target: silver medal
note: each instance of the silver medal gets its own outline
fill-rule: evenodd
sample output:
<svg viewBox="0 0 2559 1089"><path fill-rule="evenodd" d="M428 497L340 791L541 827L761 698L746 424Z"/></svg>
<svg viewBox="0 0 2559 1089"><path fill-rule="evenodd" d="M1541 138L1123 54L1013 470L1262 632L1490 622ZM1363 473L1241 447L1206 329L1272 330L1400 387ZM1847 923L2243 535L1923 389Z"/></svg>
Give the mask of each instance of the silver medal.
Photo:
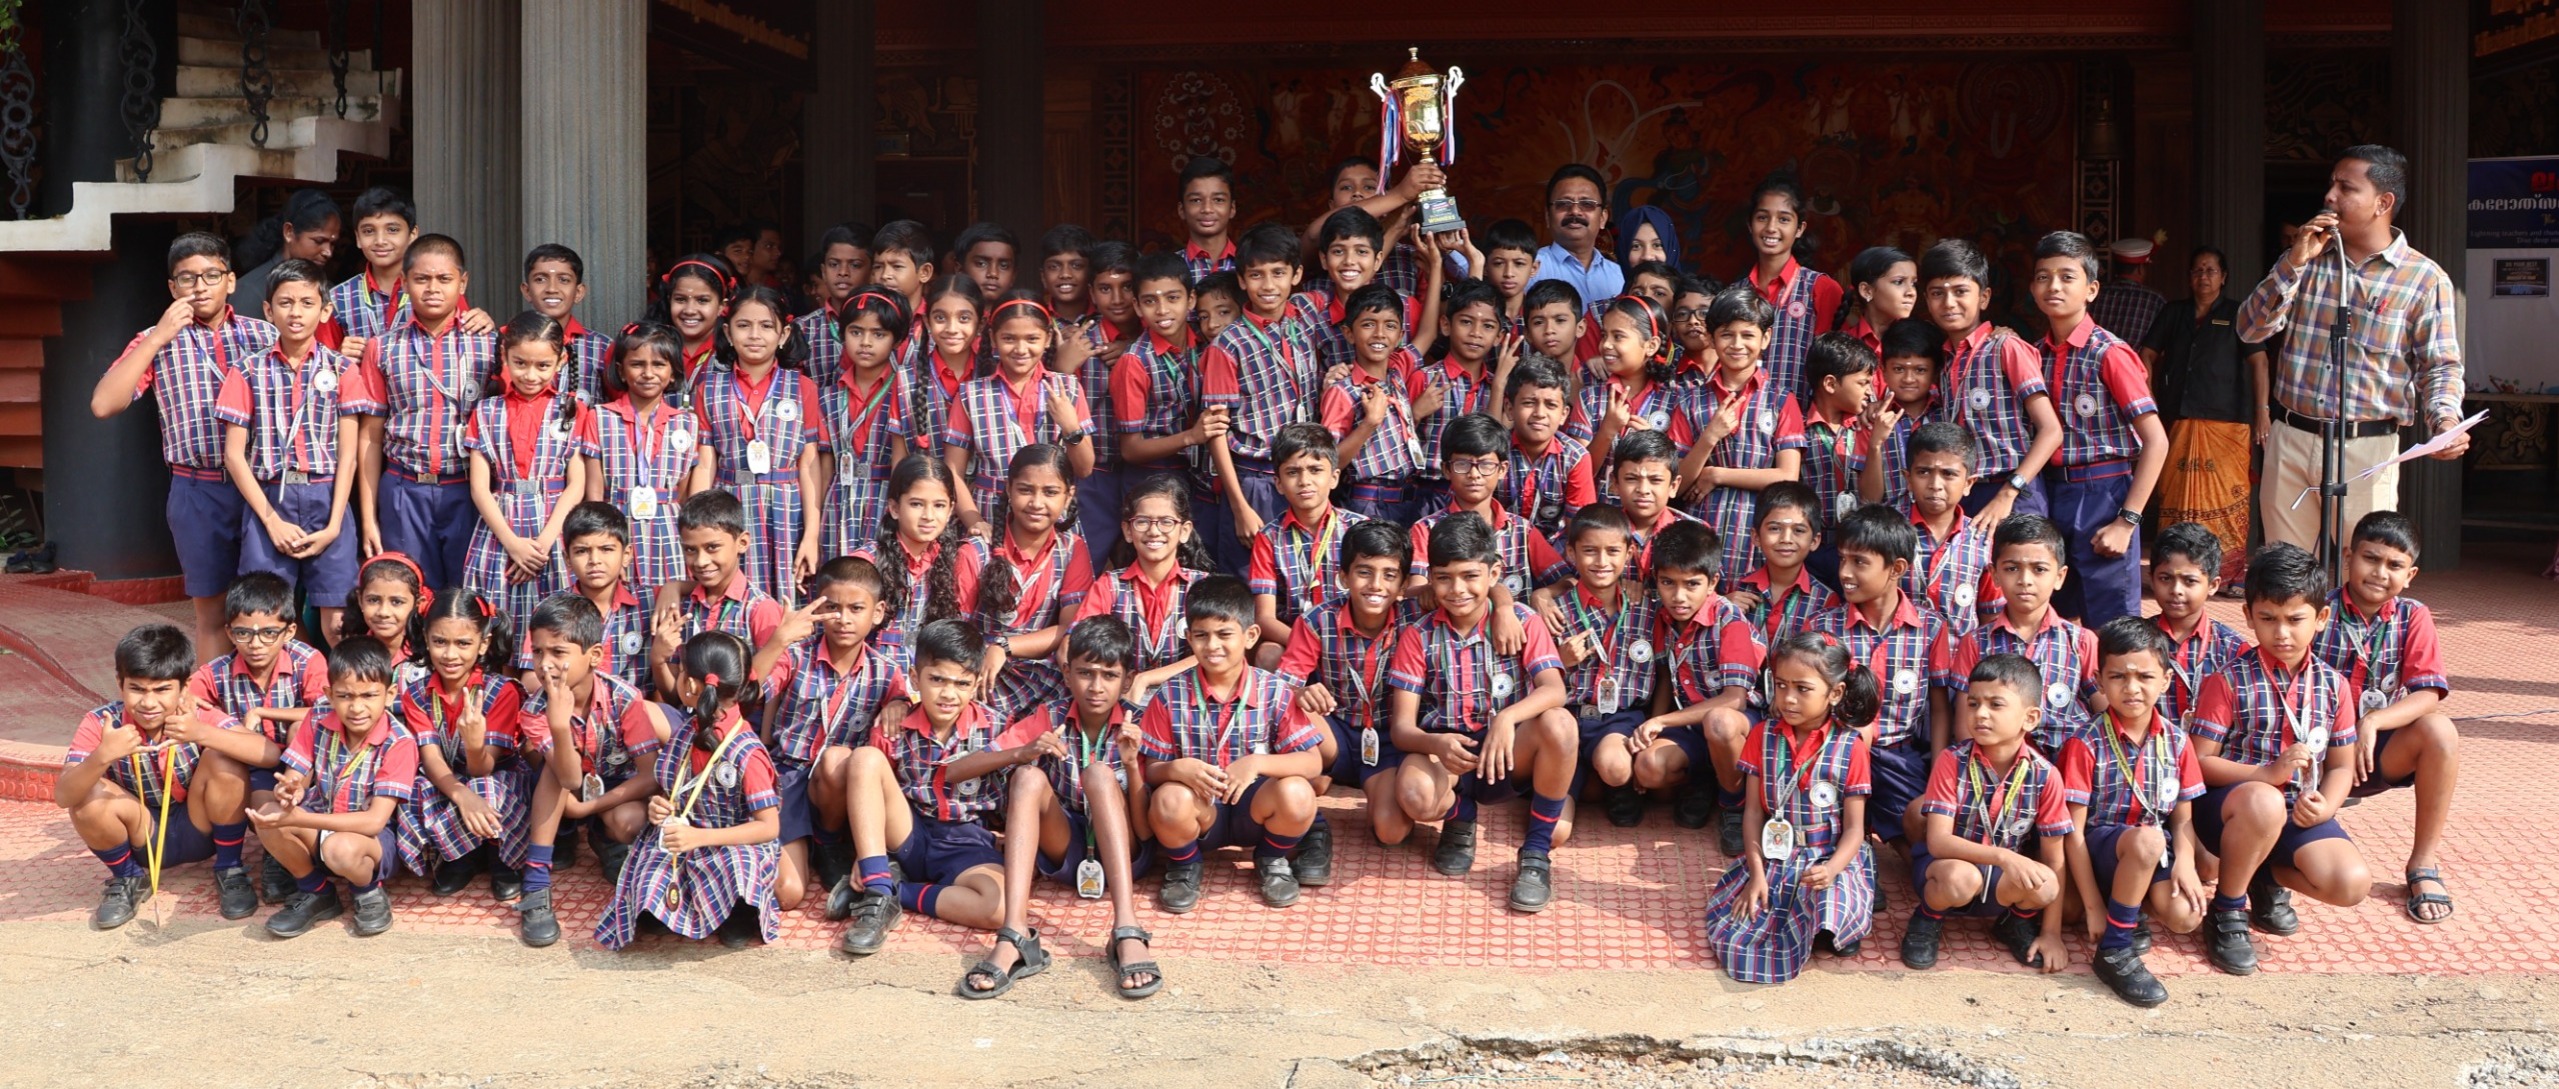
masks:
<svg viewBox="0 0 2559 1089"><path fill-rule="evenodd" d="M314 374L311 383L313 389L319 393L325 395L334 393L338 386L338 378L335 372L331 370L323 369Z"/></svg>
<svg viewBox="0 0 2559 1089"><path fill-rule="evenodd" d="M1894 673L1892 682L1894 694L1898 696L1910 696L1918 690L1918 675L1916 669L1902 668Z"/></svg>
<svg viewBox="0 0 2559 1089"><path fill-rule="evenodd" d="M1076 872L1076 890L1080 899L1100 899L1105 895L1106 889L1104 869L1098 861L1088 857L1079 862Z"/></svg>
<svg viewBox="0 0 2559 1089"><path fill-rule="evenodd" d="M722 764L714 771L714 781L724 789L735 789L739 783L739 777L735 764Z"/></svg>
<svg viewBox="0 0 2559 1089"><path fill-rule="evenodd" d="M1654 648L1648 639L1636 638L1626 649L1627 659L1634 664L1641 665L1650 663L1654 655Z"/></svg>
<svg viewBox="0 0 2559 1089"><path fill-rule="evenodd" d="M2096 416L2100 407L2100 401L2094 393L2082 392L2073 399L2073 407L2077 414L2086 418L2092 418Z"/></svg>
<svg viewBox="0 0 2559 1089"><path fill-rule="evenodd" d="M1809 798L1817 809L1830 809L1838 803L1838 787L1830 781L1817 781L1809 787Z"/></svg>
<svg viewBox="0 0 2559 1089"><path fill-rule="evenodd" d="M659 512L659 501L655 488L643 485L630 489L628 500L629 515L638 520L654 520Z"/></svg>
<svg viewBox="0 0 2559 1089"><path fill-rule="evenodd" d="M1763 824L1760 840L1763 858L1768 861L1785 861L1791 858L1795 847L1794 825L1782 818L1772 817Z"/></svg>
<svg viewBox="0 0 2559 1089"><path fill-rule="evenodd" d="M1494 674L1489 683L1489 691L1494 699L1508 699L1516 689L1516 681L1507 673Z"/></svg>
<svg viewBox="0 0 2559 1089"><path fill-rule="evenodd" d="M1360 759L1364 766L1377 766L1382 750L1380 735L1374 726L1364 726L1361 732L1360 743Z"/></svg>
<svg viewBox="0 0 2559 1089"><path fill-rule="evenodd" d="M756 475L762 475L772 471L772 452L770 446L760 438L748 442L745 451L745 461L749 472Z"/></svg>
<svg viewBox="0 0 2559 1089"><path fill-rule="evenodd" d="M592 803L602 796L606 790L605 784L599 775L589 772L581 779L580 798L583 803Z"/></svg>

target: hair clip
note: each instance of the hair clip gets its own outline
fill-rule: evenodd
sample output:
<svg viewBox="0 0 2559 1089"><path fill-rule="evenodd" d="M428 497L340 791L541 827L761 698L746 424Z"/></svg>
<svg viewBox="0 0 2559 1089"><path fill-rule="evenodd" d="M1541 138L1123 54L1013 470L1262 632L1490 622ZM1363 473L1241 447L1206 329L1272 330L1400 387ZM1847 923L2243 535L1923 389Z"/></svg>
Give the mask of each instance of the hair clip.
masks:
<svg viewBox="0 0 2559 1089"><path fill-rule="evenodd" d="M431 606L434 599L433 592L424 579L422 569L416 561L402 552L386 551L376 555L371 563L391 563L404 568L411 573L417 586L418 609L422 611Z"/></svg>

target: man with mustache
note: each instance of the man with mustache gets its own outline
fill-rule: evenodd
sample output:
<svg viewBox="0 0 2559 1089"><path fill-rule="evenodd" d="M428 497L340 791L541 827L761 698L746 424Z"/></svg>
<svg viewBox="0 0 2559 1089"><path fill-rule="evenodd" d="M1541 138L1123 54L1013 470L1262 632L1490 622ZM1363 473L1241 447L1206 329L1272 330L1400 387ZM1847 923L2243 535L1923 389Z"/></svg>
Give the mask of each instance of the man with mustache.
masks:
<svg viewBox="0 0 2559 1089"><path fill-rule="evenodd" d="M1572 285L1583 299L1595 304L1622 295L1626 281L1622 267L1598 250L1598 237L1609 221L1603 177L1586 164L1570 163L1557 169L1546 188L1551 243L1537 253L1537 273L1532 281L1558 279Z"/></svg>

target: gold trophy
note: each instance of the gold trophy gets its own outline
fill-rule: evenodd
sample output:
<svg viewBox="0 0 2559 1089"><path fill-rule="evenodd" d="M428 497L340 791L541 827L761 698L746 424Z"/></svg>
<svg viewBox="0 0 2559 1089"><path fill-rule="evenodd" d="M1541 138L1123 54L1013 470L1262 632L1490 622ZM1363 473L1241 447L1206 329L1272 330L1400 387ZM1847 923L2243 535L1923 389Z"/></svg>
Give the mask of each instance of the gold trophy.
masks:
<svg viewBox="0 0 2559 1089"><path fill-rule="evenodd" d="M1409 147L1417 158L1435 158L1443 168L1452 164L1456 156L1456 133L1452 127L1451 112L1455 95L1465 79L1462 70L1453 66L1443 75L1420 62L1417 46L1409 50L1407 63L1390 82L1382 73L1372 73L1371 89L1382 101L1380 162L1381 176L1390 174L1402 148ZM1419 223L1423 233L1438 234L1461 229L1466 225L1445 189L1431 188L1418 195Z"/></svg>

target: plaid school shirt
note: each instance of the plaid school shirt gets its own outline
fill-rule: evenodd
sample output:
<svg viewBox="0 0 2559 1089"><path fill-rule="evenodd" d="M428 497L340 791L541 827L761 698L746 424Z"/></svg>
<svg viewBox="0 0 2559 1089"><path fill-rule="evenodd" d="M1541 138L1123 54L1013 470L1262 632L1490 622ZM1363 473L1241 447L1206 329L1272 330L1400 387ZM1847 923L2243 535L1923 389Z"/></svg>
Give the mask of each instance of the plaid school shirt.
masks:
<svg viewBox="0 0 2559 1089"><path fill-rule="evenodd" d="M1338 366L1357 367L1357 359L1344 324L1346 320L1346 296L1328 279L1291 297L1290 309L1307 331L1319 363L1316 372L1319 376ZM1411 288L1397 288L1401 308L1400 318L1406 341L1401 350L1408 353L1411 332L1419 322L1421 307ZM1409 368L1398 368L1399 376Z"/></svg>
<svg viewBox="0 0 2559 1089"><path fill-rule="evenodd" d="M1230 237L1224 242L1220 251L1212 254L1192 240L1184 243L1182 255L1193 285L1218 272L1234 270L1235 265L1236 245Z"/></svg>
<svg viewBox="0 0 2559 1089"><path fill-rule="evenodd" d="M2095 690L2097 655L2095 634L2046 607L2040 624L2033 633L2019 633L2004 609L1957 642L1948 682L1952 691L1968 692L1970 674L1983 657L2004 653L2023 655L2036 665L2044 687L2044 717L2030 739L2041 752L2056 753L2065 739L2083 728L2089 719L2086 702Z"/></svg>
<svg viewBox="0 0 2559 1089"><path fill-rule="evenodd" d="M1956 837L1995 848L2020 853L2028 852L2030 834L2046 838L2068 836L2075 828L2067 804L2071 799L2062 773L2030 745L2020 745L2006 774L1996 771L1972 741L1961 741L1936 754L1920 805L1923 815L1951 817Z"/></svg>
<svg viewBox="0 0 2559 1089"><path fill-rule="evenodd" d="M1791 256L1774 279L1763 279L1755 264L1746 280L1776 311L1763 363L1775 386L1790 397L1804 389L1805 355L1819 332L1831 328L1845 293L1839 282L1819 272L1804 268Z"/></svg>
<svg viewBox="0 0 2559 1089"><path fill-rule="evenodd" d="M878 542L855 550L851 555L871 562L885 573L892 562L901 563L905 570L905 592L895 611L873 632L872 643L902 662L907 660L906 640L922 626L931 598L930 573L940 557L942 545L937 541L921 553L902 560L891 560L884 555ZM895 543L901 555L905 555L908 544L900 537Z"/></svg>
<svg viewBox="0 0 2559 1089"><path fill-rule="evenodd" d="M500 396L482 399L473 409L465 429L464 448L490 462L490 488L503 508L506 496L532 494L553 497L565 488L567 469L580 450L579 433L590 428L583 408L573 408L570 418L559 415L565 395L552 388L529 398L510 390ZM549 512L536 510L534 525Z"/></svg>
<svg viewBox="0 0 2559 1089"><path fill-rule="evenodd" d="M334 350L348 337L377 338L386 331L410 324L409 300L403 284L396 280L387 288L377 286L368 268L329 289L330 320L321 329L321 341Z"/></svg>
<svg viewBox="0 0 2559 1089"><path fill-rule="evenodd" d="M573 314L563 323L568 353L568 366L559 379L559 387L580 399L582 405L600 405L612 396L606 386L606 374L612 367L612 355L616 339L613 335L589 330Z"/></svg>
<svg viewBox="0 0 2559 1089"><path fill-rule="evenodd" d="M1798 865L1828 859L1843 830L1845 805L1819 805L1812 796L1812 782L1834 782L1841 799L1872 794L1870 746L1863 733L1833 720L1816 734L1805 736L1782 720L1764 720L1753 724L1736 759L1736 769L1744 776L1759 779L1764 813L1787 818L1798 829L1799 845L1793 864ZM1807 752L1806 742L1818 746ZM1780 780L1794 778L1792 785Z"/></svg>
<svg viewBox="0 0 2559 1089"><path fill-rule="evenodd" d="M1247 579L1252 593L1276 598L1276 618L1283 623L1293 623L1338 595L1338 574L1341 563L1341 542L1349 529L1371 519L1346 508L1329 505L1312 528L1299 521L1295 509L1285 510L1279 518L1266 523L1252 541Z"/></svg>
<svg viewBox="0 0 2559 1089"><path fill-rule="evenodd" d="M1549 439L1542 451L1532 452L1523 447L1514 430L1508 470L1495 494L1506 509L1521 511L1537 532L1551 538L1561 533L1567 522L1581 509L1599 502L1587 444L1559 433Z"/></svg>
<svg viewBox="0 0 2559 1089"><path fill-rule="evenodd" d="M2157 701L2158 710L2170 722L2185 729L2205 678L2224 672L2234 660L2249 653L2252 645L2238 631L2206 616L2198 623L2195 632L2181 640L2170 632L2174 649L2169 661L2170 684ZM2165 616L2153 616L2152 620L2167 632L2168 627Z"/></svg>
<svg viewBox="0 0 2559 1089"><path fill-rule="evenodd" d="M2409 245L2403 232L2394 228L2392 243L2355 266L2349 290L2335 254L2322 254L2299 269L2287 270L2282 262L2249 294L2238 313L2238 335L2243 342L2262 343L2281 335L2270 377L2273 400L2312 418L2358 421L2390 419L2404 426L2415 422L2420 409L2429 420L2460 416L2465 382L2454 287L2444 269ZM2350 297L2356 309L2342 389L2343 415L2332 347L2341 294Z"/></svg>
<svg viewBox="0 0 2559 1089"><path fill-rule="evenodd" d="M351 399L347 383L355 361L316 344L301 364L288 363L273 346L247 360L224 376L212 413L221 422L246 429L251 476L262 483L277 483L288 470L307 474L313 484L333 480L338 468L338 425L343 416L382 415L381 404L363 399L360 388Z"/></svg>
<svg viewBox="0 0 2559 1089"><path fill-rule="evenodd" d="M327 814L355 813L367 809L376 797L411 802L419 780L419 742L396 713L386 710L360 739L348 736L345 725L324 701L295 728L281 758L286 767L305 776L308 783L301 802L304 811Z"/></svg>
<svg viewBox="0 0 2559 1089"><path fill-rule="evenodd" d="M393 709L423 749L430 746L437 748L457 777L471 778L463 764L467 754L460 734L465 701L476 701L485 722L485 745L500 751L498 760L503 765L506 755L519 749L524 691L513 678L486 674L476 667L463 684L459 698L448 699L438 690L432 672L398 688Z"/></svg>
<svg viewBox="0 0 2559 1089"><path fill-rule="evenodd" d="M1098 761L1107 767L1123 792L1128 787L1130 772L1117 739L1130 711L1124 703L1114 705L1098 736L1088 736L1080 726L1073 699L1058 699L1035 707L1011 724L995 742L998 749L1011 749L1030 744L1044 734L1057 733L1071 754L1065 757L1043 755L1037 762L1053 793L1069 813L1080 815L1087 812L1088 800L1083 781L1083 770Z"/></svg>
<svg viewBox="0 0 2559 1089"><path fill-rule="evenodd" d="M1807 628L1839 639L1855 661L1866 664L1877 678L1882 697L1873 745L1892 748L1916 740L1924 749L1930 737L1930 691L1957 688L1950 676L1953 646L1940 620L1916 606L1911 596L1899 595L1894 610L1880 627L1869 623L1864 610L1844 601L1816 615Z"/></svg>
<svg viewBox="0 0 2559 1089"><path fill-rule="evenodd" d="M1649 526L1638 524L1633 528L1630 541L1636 554L1627 576L1641 580L1649 580L1652 573L1652 543L1667 528L1680 522L1701 523L1701 519L1672 507L1665 506L1658 511ZM1637 521L1630 512L1629 521Z"/></svg>
<svg viewBox="0 0 2559 1089"><path fill-rule="evenodd" d="M1421 463L1422 445L1405 392L1404 370L1411 365L1410 348L1403 348L1388 362L1385 376L1372 376L1354 360L1347 375L1323 389L1319 403L1319 419L1337 440L1343 440L1366 419L1365 392L1372 387L1386 392L1388 407L1385 415L1346 467L1342 477L1348 484L1400 487L1414 477Z"/></svg>
<svg viewBox="0 0 2559 1089"><path fill-rule="evenodd" d="M896 769L901 793L917 812L945 822L977 822L1003 808L1005 796L1002 772L956 782L948 780L948 766L955 761L997 747L1002 726L985 704L973 702L964 707L947 736L938 736L920 703L899 723L881 723L872 732L870 743L885 754Z"/></svg>
<svg viewBox="0 0 2559 1089"><path fill-rule="evenodd" d="M189 321L153 358L138 380L132 399L153 395L160 415L162 457L168 465L202 479L219 479L223 471L224 435L216 409L229 373L272 347L278 335L274 327L263 320L241 316L227 309L209 325ZM126 347L128 352L150 334L148 329L136 334Z"/></svg>
<svg viewBox="0 0 2559 1089"><path fill-rule="evenodd" d="M988 566L999 557L1009 566L1015 584L1015 612L988 632L1012 635L1053 627L1061 616L1071 616L1082 603L1093 582L1092 563L1084 539L1073 530L1053 529L1047 542L1034 551L1021 547L1007 528L999 545L974 536L965 541L955 559L954 570L958 601L963 614L976 615L981 587Z"/></svg>
<svg viewBox="0 0 2559 1089"><path fill-rule="evenodd" d="M624 679L645 694L653 692L653 671L648 657L651 634L649 610L633 590L628 578L614 586L609 608L600 609L603 619L603 644L606 654L604 671ZM583 593L577 586L571 591Z"/></svg>
<svg viewBox="0 0 2559 1089"><path fill-rule="evenodd" d="M747 641L750 647L762 647L779 627L784 611L780 603L752 585L740 569L732 573L723 590L715 597L695 582L678 601L684 623L683 634L685 640L709 630L725 631Z"/></svg>
<svg viewBox="0 0 2559 1089"><path fill-rule="evenodd" d="M1746 612L1765 646L1773 647L1792 635L1808 629L1815 617L1841 605L1836 592L1812 578L1808 567L1799 567L1796 577L1783 588L1772 588L1773 576L1765 566L1754 569L1733 582L1727 593L1749 590L1756 593L1760 602Z"/></svg>
<svg viewBox="0 0 2559 1089"><path fill-rule="evenodd" d="M1697 387L1684 388L1668 382L1646 380L1643 392L1629 396L1623 381L1613 376L1584 381L1560 434L1587 445L1594 443L1597 424L1605 417L1609 395L1613 391L1627 400L1630 424L1637 419L1671 439L1678 457L1685 458L1694 436L1673 429L1673 422L1687 415L1692 402L1699 396ZM1603 461L1610 452L1601 450Z"/></svg>
<svg viewBox="0 0 2559 1089"><path fill-rule="evenodd" d="M1862 416L1851 416L1844 425L1831 421L1818 404L1804 410L1805 439L1800 472L1801 481L1814 490L1819 500L1819 529L1826 537L1837 523L1861 503L1856 481L1864 466L1868 431Z"/></svg>
<svg viewBox="0 0 2559 1089"><path fill-rule="evenodd" d="M674 527L682 489L696 464L699 441L699 418L662 400L643 417L627 395L607 401L581 416L578 455L592 461L603 482L605 500L622 510L631 523L630 559L625 578L649 590L683 576L680 540ZM641 518L633 508L632 497L639 488L650 488L656 508L648 518Z"/></svg>
<svg viewBox="0 0 2559 1089"><path fill-rule="evenodd" d="M1725 385L1720 371L1672 414L1669 432L1674 444L1684 450L1691 448L1726 401L1735 397L1747 398L1734 429L1716 447L1708 463L1725 468L1762 469L1773 467L1777 452L1805 446L1803 417L1796 398L1778 386L1766 367L1760 367L1736 390Z"/></svg>
<svg viewBox="0 0 2559 1089"><path fill-rule="evenodd" d="M844 371L841 332L833 304L822 303L816 309L793 320L793 328L809 351L803 368L813 382L824 388L835 382Z"/></svg>
<svg viewBox="0 0 2559 1089"><path fill-rule="evenodd" d="M2158 413L2150 390L2147 369L2131 346L2085 317L2066 339L2056 343L2048 335L2040 346L2055 404L2063 419L2063 443L2056 456L2058 465L2081 466L2132 458L2140 452L2141 442L2134 426L2139 417Z"/></svg>
<svg viewBox="0 0 2559 1089"><path fill-rule="evenodd" d="M2189 735L2155 709L2142 740L2136 742L2120 720L2110 714L2065 742L2058 760L2069 803L2086 807L2085 821L2088 828L2164 826L2178 803L2199 799L2207 789ZM2160 792L2164 786L2170 791L2164 800Z"/></svg>
<svg viewBox="0 0 2559 1089"><path fill-rule="evenodd" d="M1199 366L1202 344L1195 334L1185 331L1186 345L1178 345L1149 330L1113 363L1109 389L1114 429L1122 436L1169 437L1187 430L1199 415ZM1191 448L1160 462L1127 467L1188 472L1196 486L1206 485L1199 448Z"/></svg>
<svg viewBox="0 0 2559 1089"><path fill-rule="evenodd" d="M1935 537L1907 495L1893 505L1911 519L1917 542L1916 561L1900 582L1903 595L1918 600L1945 625L1950 637L1960 639L1975 630L1981 622L1981 605L1985 596L1996 596L1995 587L1985 594L1985 578L1993 557L1993 526L1974 521L1958 507L1952 513L1955 522L1944 539Z"/></svg>
<svg viewBox="0 0 2559 1089"><path fill-rule="evenodd" d="M1672 618L1666 609L1657 613L1654 639L1658 654L1666 656L1674 705L1684 706L1712 698L1727 688L1738 687L1755 695L1766 651L1757 627L1733 603L1718 596L1697 615L1683 621Z"/></svg>
<svg viewBox="0 0 2559 1089"><path fill-rule="evenodd" d="M1200 408L1227 406L1232 412L1228 438L1231 455L1267 465L1276 433L1282 426L1307 419L1325 373L1295 300L1293 296L1288 312L1278 319L1263 319L1248 310L1220 333L1200 357Z"/></svg>
<svg viewBox="0 0 2559 1089"><path fill-rule="evenodd" d="M1501 581L1517 602L1524 603L1531 590L1564 577L1571 569L1547 538L1535 532L1527 520L1514 515L1495 498L1490 522L1502 568ZM1429 532L1457 510L1449 506L1425 516L1410 529L1413 554L1409 574L1421 578L1428 578Z"/></svg>
<svg viewBox="0 0 2559 1089"><path fill-rule="evenodd" d="M1557 633L1559 643L1585 631L1592 636L1590 657L1564 670L1569 700L1585 715L1608 715L1631 709L1650 709L1660 647L1654 640L1658 607L1647 587L1620 581L1615 606L1604 605L1577 580L1557 593L1557 607L1566 619L1566 626Z"/></svg>
<svg viewBox="0 0 2559 1089"><path fill-rule="evenodd" d="M2265 767L2293 743L2308 743L2317 729L2330 731L2323 759L2282 787L2287 806L2297 799L2302 783L2316 784L2324 769L2356 758L2358 705L2345 676L2312 655L2288 675L2261 650L2240 656L2224 672L2206 678L2188 724L2193 739L2219 744L2221 758L2249 766Z"/></svg>
<svg viewBox="0 0 2559 1089"><path fill-rule="evenodd" d="M496 373L498 359L495 336L463 332L458 317L449 318L442 333L431 332L409 319L369 341L352 381L341 390L341 400L358 399L382 406L386 418L381 449L388 469L418 482L452 482L464 478L469 462L462 443L464 426L488 379Z"/></svg>
<svg viewBox="0 0 2559 1089"><path fill-rule="evenodd" d="M971 376L971 369L950 370L921 334L914 334L906 344L924 346L916 352L902 352L895 368L895 399L902 405L899 414L888 422L889 433L907 439L911 449L938 455L937 448L949 429L950 406Z"/></svg>
<svg viewBox="0 0 2559 1089"><path fill-rule="evenodd" d="M1081 604L1073 612L1074 622L1100 615L1113 615L1129 625L1136 638L1138 671L1159 668L1188 656L1185 615L1189 588L1208 573L1178 566L1160 583L1150 582L1140 564L1133 562L1125 568L1102 575L1088 590Z"/></svg>
<svg viewBox="0 0 2559 1089"><path fill-rule="evenodd" d="M198 744L169 742L163 734L144 734L140 750L108 766L102 775L155 811L166 790L172 804L182 804L188 799L188 786L202 753ZM105 729L117 724L129 725L124 702L118 699L86 712L63 756L64 768L84 764L102 742ZM241 725L229 716L197 709L188 712L196 722L222 729L242 729Z"/></svg>
<svg viewBox="0 0 2559 1089"><path fill-rule="evenodd" d="M2039 353L2017 337L1994 334L1992 325L1985 320L1962 337L1949 340L1938 384L1941 396L1930 419L1961 423L1975 436L1978 446L1975 474L1985 479L1999 479L2015 472L2034 437L2025 412L2025 401L2049 392Z"/></svg>
<svg viewBox="0 0 2559 1089"><path fill-rule="evenodd" d="M844 368L840 377L823 385L819 396L825 436L820 449L834 459L834 474L826 495L824 509L829 555L843 555L876 536L887 499L887 483L893 468L891 436L897 435L904 408L896 393L895 371L885 369L869 386L856 388L857 377L851 368Z"/></svg>
<svg viewBox="0 0 2559 1089"><path fill-rule="evenodd" d="M1413 421L1422 443L1421 461L1413 476L1422 480L1440 482L1445 480L1441 445L1446 425L1463 414L1491 412L1499 392L1493 388L1490 364L1471 371L1452 357L1443 356L1439 361L1414 367L1407 373L1406 403L1418 403L1434 383L1445 391L1440 408Z"/></svg>
<svg viewBox="0 0 2559 1089"><path fill-rule="evenodd" d="M1889 429L1879 436L1870 431L1863 437L1868 446L1861 449L1856 468L1860 472L1871 462L1880 459L1884 486L1881 502L1898 507L1904 506L1909 496L1909 485L1907 477L1909 437L1916 428L1936 416L1939 403L1933 392L1918 408L1905 408Z"/></svg>
<svg viewBox="0 0 2559 1089"><path fill-rule="evenodd" d="M1376 636L1361 634L1346 602L1303 613L1293 623L1290 641L1275 671L1300 686L1320 682L1335 699L1335 718L1383 729L1377 718L1384 711L1388 668L1406 622L1391 608Z"/></svg>
<svg viewBox="0 0 2559 1089"><path fill-rule="evenodd" d="M214 706L224 714L245 723L250 712L259 709L299 709L312 707L326 698L328 674L325 656L316 648L288 636L282 643L270 675L262 684L236 652L222 655L199 667L186 683L189 699ZM288 740L291 723L269 720L258 731L280 745Z"/></svg>
<svg viewBox="0 0 2559 1089"><path fill-rule="evenodd" d="M1117 358L1105 358L1104 354L1110 346L1124 339L1134 342L1154 334L1136 335L1136 325L1122 326L1094 311L1092 323L1085 327L1082 334L1091 353L1079 367L1075 375L1082 387L1087 414L1096 472L1116 471L1121 464L1118 428L1105 425L1102 418L1092 414L1111 402L1111 390Z"/></svg>
<svg viewBox="0 0 2559 1089"><path fill-rule="evenodd" d="M2447 698L2451 692L2431 611L2424 604L2403 596L2392 599L2373 615L2367 615L2344 590L2335 590L2330 595L2331 621L2313 641L2313 654L2344 676L2359 698L2361 713L2368 714L2419 690L2432 690Z"/></svg>
<svg viewBox="0 0 2559 1089"><path fill-rule="evenodd" d="M1091 429L1091 413L1079 379L1043 369L1019 386L1001 374L992 374L963 383L952 406L944 444L970 453L968 480L976 491L981 513L991 517L990 500L1002 491L1005 467L1019 450L1034 443L1060 444L1066 429L1059 426L1047 407L1051 394L1063 396L1071 403L1077 428Z"/></svg>
<svg viewBox="0 0 2559 1089"><path fill-rule="evenodd" d="M1192 668L1160 684L1141 714L1140 756L1151 763L1195 758L1222 769L1247 756L1293 753L1317 749L1322 737L1321 723L1296 707L1291 686L1275 672L1247 666L1230 696L1220 701L1209 690L1200 670Z"/></svg>
<svg viewBox="0 0 2559 1089"><path fill-rule="evenodd" d="M1418 694L1423 702L1416 724L1423 731L1483 735L1493 715L1524 697L1542 671L1563 669L1560 654L1542 618L1524 604L1514 603L1510 608L1527 635L1519 655L1503 656L1492 647L1488 616L1479 618L1471 630L1459 632L1443 608L1402 629L1387 676L1393 688Z"/></svg>
<svg viewBox="0 0 2559 1089"><path fill-rule="evenodd" d="M617 676L602 672L592 673L590 696L584 708L571 708L568 725L571 741L584 769L615 785L636 772L634 736L656 742L656 725L648 713L648 702L637 688ZM538 688L523 696L516 730L522 751L530 758L548 753L555 740L549 721L548 691Z"/></svg>
<svg viewBox="0 0 2559 1089"><path fill-rule="evenodd" d="M889 698L902 673L894 657L866 645L857 649L852 665L839 670L820 636L793 646L765 680L768 748L776 760L798 765L812 765L825 748L835 746L853 747L869 743L879 709Z"/></svg>

